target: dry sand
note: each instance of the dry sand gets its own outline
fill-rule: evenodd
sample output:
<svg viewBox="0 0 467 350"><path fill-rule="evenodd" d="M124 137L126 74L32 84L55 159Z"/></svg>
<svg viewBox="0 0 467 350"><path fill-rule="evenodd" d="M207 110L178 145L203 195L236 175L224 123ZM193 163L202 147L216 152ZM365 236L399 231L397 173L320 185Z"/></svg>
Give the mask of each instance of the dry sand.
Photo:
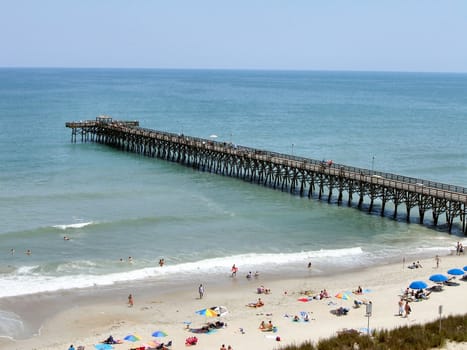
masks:
<svg viewBox="0 0 467 350"><path fill-rule="evenodd" d="M379 266L332 276L317 276L311 271L309 277L298 279L269 280L267 276L261 276L247 281L243 274L212 286L207 284L204 298L199 300L198 285L168 291L158 290L156 285L142 287L112 288L89 292L78 291L2 301L0 305L3 310L6 306L16 311L26 308L30 309L30 320L42 325L39 333L29 339L15 341L6 339L0 339L0 349L19 350L66 350L72 344L85 346L86 350L94 349L94 345L111 335L116 339L121 339L130 334L139 334L143 340L116 345L114 349L130 349L155 339L151 337L152 332L160 329L169 335L158 340L165 341L173 340L173 350L186 348L185 339L194 335L199 339L196 350L219 349L222 344L231 345L233 349L275 349L288 344L329 337L346 328L361 330L367 327L368 319L365 315L365 307L354 308L354 299L366 299L372 302L374 311L368 321L371 329L388 328L437 320L439 316L439 305L443 305L443 316L467 313L465 298L467 290L467 282L459 281L459 286L447 287L441 292L431 294L428 300L411 303L412 313L407 318L398 316L398 297L411 281L421 279L432 285L427 278L434 273L445 273L449 268L467 266L467 258L463 256L443 256L440 267L436 270L434 259L420 261L424 267L412 270L399 264ZM197 329L207 322L217 320L195 314L195 310L223 304L230 312L219 320L226 322L227 326L211 334L192 334L186 328L186 322L191 322L190 326ZM324 288L328 290L331 298L306 302L298 301L304 291L313 291L317 293ZM338 292L355 290L359 285L372 291L361 296L353 294L351 300L342 300L335 297ZM277 328L277 333L262 332L257 328L262 320L271 321ZM309 312L310 322L293 322L291 317L303 311ZM351 308L346 316L336 316L330 312L340 306ZM250 308L245 305L256 300L260 296L266 305L259 308ZM261 284L271 289L271 295L258 295L256 291ZM126 304L129 291L134 294L135 305L131 308Z"/></svg>

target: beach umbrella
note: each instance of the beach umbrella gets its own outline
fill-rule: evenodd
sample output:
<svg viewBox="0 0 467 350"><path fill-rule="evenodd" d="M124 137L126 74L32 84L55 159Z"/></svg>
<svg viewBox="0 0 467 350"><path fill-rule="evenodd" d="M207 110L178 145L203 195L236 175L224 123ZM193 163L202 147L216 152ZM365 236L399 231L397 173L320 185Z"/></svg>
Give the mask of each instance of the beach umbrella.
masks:
<svg viewBox="0 0 467 350"><path fill-rule="evenodd" d="M346 292L339 292L339 293L335 295L335 297L343 300L347 300L350 299L351 296L350 293Z"/></svg>
<svg viewBox="0 0 467 350"><path fill-rule="evenodd" d="M435 274L431 276L430 275L429 280L433 282L440 283L447 281L449 278L446 276L442 274Z"/></svg>
<svg viewBox="0 0 467 350"><path fill-rule="evenodd" d="M124 340L133 342L137 341L141 339L138 335L130 334L131 335L127 335L124 339Z"/></svg>
<svg viewBox="0 0 467 350"><path fill-rule="evenodd" d="M467 271L467 265L462 268L464 269L462 270Z"/></svg>
<svg viewBox="0 0 467 350"><path fill-rule="evenodd" d="M413 281L409 286L409 288L414 289L423 289L428 287L427 283L424 282L424 281L416 280L418 281Z"/></svg>
<svg viewBox="0 0 467 350"><path fill-rule="evenodd" d="M158 330L158 331L153 332L152 335L154 337L164 337L168 335L165 332L161 331Z"/></svg>
<svg viewBox="0 0 467 350"><path fill-rule="evenodd" d="M195 312L196 313L203 316L210 317L216 317L218 316L217 312L209 308L204 308L206 309L202 309Z"/></svg>
<svg viewBox="0 0 467 350"><path fill-rule="evenodd" d="M215 307L211 307L210 309L216 312L218 317L224 316L228 313L228 309L224 306L213 306Z"/></svg>
<svg viewBox="0 0 467 350"><path fill-rule="evenodd" d="M451 275L463 275L464 273L464 271L462 269L458 268L454 268L447 271L447 273Z"/></svg>

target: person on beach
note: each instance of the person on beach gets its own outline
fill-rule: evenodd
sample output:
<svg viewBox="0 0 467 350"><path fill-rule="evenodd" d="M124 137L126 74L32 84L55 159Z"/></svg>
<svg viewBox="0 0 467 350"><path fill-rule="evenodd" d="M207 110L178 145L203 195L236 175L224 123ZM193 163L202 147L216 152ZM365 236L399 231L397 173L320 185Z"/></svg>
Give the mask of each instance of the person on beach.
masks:
<svg viewBox="0 0 467 350"><path fill-rule="evenodd" d="M233 348L229 345L228 344L227 350L233 350Z"/></svg>
<svg viewBox="0 0 467 350"><path fill-rule="evenodd" d="M30 249L26 249L28 250L24 253L29 256L33 253L32 252Z"/></svg>
<svg viewBox="0 0 467 350"><path fill-rule="evenodd" d="M363 294L363 291L361 286L357 286L359 287L354 291L352 292L355 294Z"/></svg>
<svg viewBox="0 0 467 350"><path fill-rule="evenodd" d="M408 301L407 300L404 308L405 312L405 317L408 317L411 312L411 308Z"/></svg>
<svg viewBox="0 0 467 350"><path fill-rule="evenodd" d="M234 277L235 277L238 270L238 266L237 268L235 264L234 263L231 269L231 274L232 272L231 276Z"/></svg>
<svg viewBox="0 0 467 350"><path fill-rule="evenodd" d="M403 299L400 299L398 303L399 309L399 316L403 316L404 310L404 304Z"/></svg>
<svg viewBox="0 0 467 350"><path fill-rule="evenodd" d="M15 254L15 249L13 248L10 249L10 254L13 255Z"/></svg>
<svg viewBox="0 0 467 350"><path fill-rule="evenodd" d="M205 290L203 285L201 283L198 288L199 294L199 299L202 299L204 295Z"/></svg>
<svg viewBox="0 0 467 350"><path fill-rule="evenodd" d="M133 263L133 259L130 255L128 258L128 262L131 263Z"/></svg>
<svg viewBox="0 0 467 350"><path fill-rule="evenodd" d="M128 299L128 303L129 307L133 307L134 303L134 300L132 294L129 294Z"/></svg>
<svg viewBox="0 0 467 350"><path fill-rule="evenodd" d="M435 256L436 268L439 268L440 260L440 259L439 255L437 255Z"/></svg>
<svg viewBox="0 0 467 350"><path fill-rule="evenodd" d="M221 345L220 350L227 350L227 349L223 343L222 346Z"/></svg>
<svg viewBox="0 0 467 350"><path fill-rule="evenodd" d="M246 276L247 279L251 279L252 275L252 273L250 270L249 272Z"/></svg>
<svg viewBox="0 0 467 350"><path fill-rule="evenodd" d="M260 299L262 298L258 298L258 301L256 302L254 302L247 304L247 306L256 308L264 306L264 302Z"/></svg>
<svg viewBox="0 0 467 350"><path fill-rule="evenodd" d="M310 261L308 264L308 269L311 269L312 265Z"/></svg>
<svg viewBox="0 0 467 350"><path fill-rule="evenodd" d="M71 346L67 349L70 350L75 350L75 347L72 345L74 344L70 345Z"/></svg>
<svg viewBox="0 0 467 350"><path fill-rule="evenodd" d="M159 261L159 266L162 267L164 266L165 262L165 261L162 257Z"/></svg>

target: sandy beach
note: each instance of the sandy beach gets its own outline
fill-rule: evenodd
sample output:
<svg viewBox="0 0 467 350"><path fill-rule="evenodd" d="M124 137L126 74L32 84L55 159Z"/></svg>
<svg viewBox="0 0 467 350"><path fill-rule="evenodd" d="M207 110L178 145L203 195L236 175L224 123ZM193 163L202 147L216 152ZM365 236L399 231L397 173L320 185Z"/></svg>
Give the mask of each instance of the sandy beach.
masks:
<svg viewBox="0 0 467 350"><path fill-rule="evenodd" d="M122 339L131 334L139 335L142 340L114 345L115 350L135 348L151 341L173 342L171 349L183 349L187 338L193 336L198 338L197 349L219 349L222 344L231 345L232 349L273 349L289 344L329 337L344 329L354 329L365 332L369 321L370 329L388 328L432 321L439 318L439 306L442 305L442 316L467 313L465 298L467 282L459 281L459 286L445 286L441 292L432 292L427 300L410 303L412 311L408 317L398 316L398 302L403 291L413 280L422 280L432 285L428 277L435 273L445 273L448 269L467 265L467 257L451 255L441 257L440 267L436 268L435 259L421 260L422 268L412 269L406 268L411 262L372 267L348 273L323 276L304 266L306 277L295 279L273 279L263 275L248 280L242 272L233 278L226 276L224 281L206 285L203 299L199 298L198 285L180 286L165 290L158 289L158 285L147 282L130 286L117 286L95 290L84 290L4 299L0 301L0 307L4 310L11 310L25 318L33 336L23 340L0 339L0 349L32 350L66 350L72 344L90 349L111 335L116 339ZM229 311L227 315L217 318L198 315L195 311L218 305L225 306ZM225 327L206 334L189 332L188 328L196 329L216 320L226 323ZM313 299L306 302L297 300L308 296L304 294L315 295L325 288L331 297L320 300ZM373 302L372 316L368 319L365 315L366 309L365 305L355 309L355 300ZM366 292L361 295L351 293L347 301L336 297L337 293L356 290L359 285ZM261 321L270 322L277 328L277 332L262 332L259 328ZM247 307L248 303L257 301L260 296L266 305L258 308ZM341 306L350 309L347 315L337 316L332 312ZM162 338L154 338L150 335L157 329L168 334ZM256 289L261 286L271 290L271 294L258 294ZM127 301L128 293L134 295L134 307L129 307ZM306 323L301 317L307 312L310 320ZM301 319L297 322L292 321L295 314Z"/></svg>

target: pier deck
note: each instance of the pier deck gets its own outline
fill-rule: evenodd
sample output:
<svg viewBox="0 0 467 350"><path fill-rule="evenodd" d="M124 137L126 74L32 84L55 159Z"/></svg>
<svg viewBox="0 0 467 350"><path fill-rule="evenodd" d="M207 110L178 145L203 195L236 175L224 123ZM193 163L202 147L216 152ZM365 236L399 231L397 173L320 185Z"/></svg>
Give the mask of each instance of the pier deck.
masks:
<svg viewBox="0 0 467 350"><path fill-rule="evenodd" d="M440 215L444 213L448 231L451 232L456 219L459 219L459 227L467 235L466 215L467 211L467 188L388 173L279 153L194 137L149 129L139 127L139 121L118 121L102 115L94 120L67 122L65 126L72 129L71 142L94 142L108 145L124 151L132 152L176 162L200 170L238 178L302 196L315 197L342 205L345 196L348 207L353 205L356 196L356 208L375 212L377 205L381 216L386 216L386 203L392 203L392 217L397 218L399 205L405 205L406 219L410 223L411 209L418 208L418 223L425 224L425 213L431 210L432 222L426 224L433 226L438 226Z"/></svg>

